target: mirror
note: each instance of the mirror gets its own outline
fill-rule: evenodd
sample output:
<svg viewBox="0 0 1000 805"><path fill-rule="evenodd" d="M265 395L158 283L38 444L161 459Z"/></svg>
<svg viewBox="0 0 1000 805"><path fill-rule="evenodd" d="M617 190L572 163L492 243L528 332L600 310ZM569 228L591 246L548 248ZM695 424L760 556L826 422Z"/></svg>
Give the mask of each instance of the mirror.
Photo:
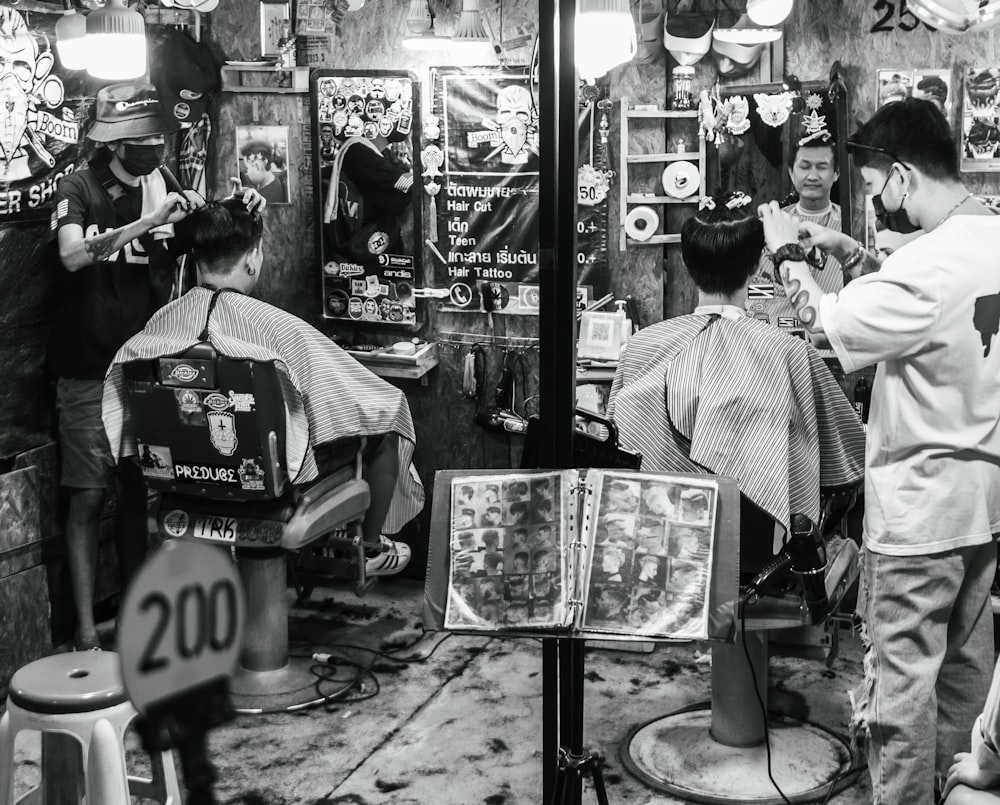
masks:
<svg viewBox="0 0 1000 805"><path fill-rule="evenodd" d="M785 84L735 85L720 87L714 105L713 125L707 134L707 189L714 194L739 189L751 195L755 206L775 199L786 205L798 200L788 168L793 149L801 138L824 128L834 137L840 176L831 189L831 199L841 207L841 229L850 236L853 230L853 203L848 156L846 150L848 115L846 91L836 72L833 82L788 80Z"/></svg>
<svg viewBox="0 0 1000 805"><path fill-rule="evenodd" d="M312 101L314 186L316 190L317 250L322 278L323 318L401 329L417 329L415 288L420 286L422 218L419 176L415 172L415 155L419 153L419 84L408 71L376 71L316 70L312 72L310 91Z"/></svg>

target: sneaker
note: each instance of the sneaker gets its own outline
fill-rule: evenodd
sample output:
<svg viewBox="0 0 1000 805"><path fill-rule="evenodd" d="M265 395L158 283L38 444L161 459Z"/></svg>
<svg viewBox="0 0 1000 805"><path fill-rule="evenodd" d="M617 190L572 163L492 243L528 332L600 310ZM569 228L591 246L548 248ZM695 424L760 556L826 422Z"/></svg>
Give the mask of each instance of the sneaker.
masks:
<svg viewBox="0 0 1000 805"><path fill-rule="evenodd" d="M403 570L410 560L411 552L409 546L404 543L391 540L382 534L380 538L381 543L379 553L366 559L366 575L371 576L384 576L396 574Z"/></svg>

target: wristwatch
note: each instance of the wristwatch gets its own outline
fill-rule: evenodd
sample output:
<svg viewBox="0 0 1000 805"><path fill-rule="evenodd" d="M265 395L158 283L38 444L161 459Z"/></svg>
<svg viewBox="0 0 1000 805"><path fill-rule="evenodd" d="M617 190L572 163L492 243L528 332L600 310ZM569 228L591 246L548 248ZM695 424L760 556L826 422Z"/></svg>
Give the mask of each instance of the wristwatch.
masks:
<svg viewBox="0 0 1000 805"><path fill-rule="evenodd" d="M772 260L776 268L780 267L781 263L786 261L801 262L806 262L806 254L802 246L797 243L788 243L781 246L773 252Z"/></svg>

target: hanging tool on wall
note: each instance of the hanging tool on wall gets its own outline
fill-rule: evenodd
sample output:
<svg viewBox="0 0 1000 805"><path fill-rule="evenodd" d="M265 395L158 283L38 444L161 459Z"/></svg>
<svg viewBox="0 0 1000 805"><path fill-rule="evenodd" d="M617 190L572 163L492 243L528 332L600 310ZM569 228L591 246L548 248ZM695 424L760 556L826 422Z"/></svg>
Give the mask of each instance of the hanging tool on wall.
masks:
<svg viewBox="0 0 1000 805"><path fill-rule="evenodd" d="M463 393L466 398L472 400L478 400L485 382L486 362L486 352L480 344L475 344L464 357L463 378Z"/></svg>
<svg viewBox="0 0 1000 805"><path fill-rule="evenodd" d="M495 390L494 405L476 414L475 422L486 429L509 433L524 433L527 429L527 420L514 410L517 393L516 374L515 370L520 366L523 383L524 379L524 367L522 354L515 350L505 350L502 371Z"/></svg>

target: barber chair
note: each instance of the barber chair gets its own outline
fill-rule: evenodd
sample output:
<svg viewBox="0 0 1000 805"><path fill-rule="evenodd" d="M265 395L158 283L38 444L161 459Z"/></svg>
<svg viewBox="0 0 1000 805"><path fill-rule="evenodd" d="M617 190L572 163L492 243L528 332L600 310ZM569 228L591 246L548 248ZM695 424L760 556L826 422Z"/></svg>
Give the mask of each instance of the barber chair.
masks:
<svg viewBox="0 0 1000 805"><path fill-rule="evenodd" d="M341 569L356 579L356 592L361 596L375 579L367 578L360 524L369 504L369 487L362 477L361 448L348 465L306 486L292 485L286 467L286 409L303 406L290 382L283 383L275 363L229 358L218 354L211 344L203 340L179 355L129 362L123 369L141 469L147 486L161 492L155 519L163 538L186 538L214 543L234 553L245 589L247 620L239 667L230 687L237 712L263 712L322 702L315 688L317 679L310 671L311 659L290 658L288 647L287 555L323 540L334 543L346 558Z"/></svg>
<svg viewBox="0 0 1000 805"><path fill-rule="evenodd" d="M693 705L632 728L620 749L624 765L649 787L698 803L783 803L768 776L762 701L767 708L767 673L769 653L825 660L829 667L838 652L836 609L859 575L859 548L853 539L834 539L831 534L857 499L857 486L824 490L820 532L827 552L823 573L826 601L808 606L801 579L781 568L771 548L775 522L743 498L741 507L740 544L740 598L736 614L736 643L712 645L711 702ZM826 796L832 783L839 790L853 782L849 773L857 760L845 739L825 727L768 710L768 733L772 774L790 803L813 802ZM832 689L833 694L846 697L842 682Z"/></svg>

